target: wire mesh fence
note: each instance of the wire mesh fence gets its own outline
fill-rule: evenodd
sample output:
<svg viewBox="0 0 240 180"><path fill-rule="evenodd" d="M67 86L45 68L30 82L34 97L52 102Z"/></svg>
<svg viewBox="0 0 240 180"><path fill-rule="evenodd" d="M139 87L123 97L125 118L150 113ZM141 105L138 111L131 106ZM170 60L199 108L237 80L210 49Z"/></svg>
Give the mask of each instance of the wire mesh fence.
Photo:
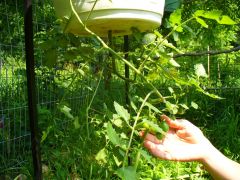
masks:
<svg viewBox="0 0 240 180"><path fill-rule="evenodd" d="M0 175L8 174L13 175L18 172L20 167L24 166L25 162L31 160L31 145L27 99L27 88L26 69L24 47L23 1L18 0L14 1L9 1L5 0L0 2L0 75ZM68 83L73 80L68 75L75 73L68 68L50 69L42 67L45 55L39 47L35 47L35 58L37 62L36 69L36 78L37 96L40 125L44 124L44 121L50 121L50 116L56 115L54 120L65 127L69 120L63 114L59 114L57 107L59 103L64 101L71 109L72 114L78 114L82 107L87 104L90 96L89 88L85 88L91 85L91 81L87 80L77 79L78 85L70 90L65 87L63 83ZM54 11L50 1L33 1L33 8L34 34L39 34L44 33L52 28L52 24L55 20L53 15Z"/></svg>

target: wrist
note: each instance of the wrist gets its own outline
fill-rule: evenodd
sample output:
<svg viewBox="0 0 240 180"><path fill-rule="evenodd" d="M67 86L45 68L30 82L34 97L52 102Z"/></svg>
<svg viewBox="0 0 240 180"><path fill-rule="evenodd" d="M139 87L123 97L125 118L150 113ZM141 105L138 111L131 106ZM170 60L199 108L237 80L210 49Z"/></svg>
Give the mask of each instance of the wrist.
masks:
<svg viewBox="0 0 240 180"><path fill-rule="evenodd" d="M202 152L200 157L199 162L203 164L203 165L207 164L207 163L215 158L219 155L219 151L215 148L207 138L206 137L202 143L201 148L202 146L201 152Z"/></svg>
<svg viewBox="0 0 240 180"><path fill-rule="evenodd" d="M205 166L209 165L210 164L214 161L219 161L217 160L221 159L222 155L220 151L213 146L209 140L207 140L202 156L200 160L198 161L201 163Z"/></svg>

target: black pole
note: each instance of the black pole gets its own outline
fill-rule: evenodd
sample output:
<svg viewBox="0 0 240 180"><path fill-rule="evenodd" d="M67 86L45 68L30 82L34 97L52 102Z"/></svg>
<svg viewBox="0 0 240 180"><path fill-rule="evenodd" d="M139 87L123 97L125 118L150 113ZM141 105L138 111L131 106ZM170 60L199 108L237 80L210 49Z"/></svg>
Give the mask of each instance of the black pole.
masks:
<svg viewBox="0 0 240 180"><path fill-rule="evenodd" d="M125 102L128 110L130 111L130 106L129 91L129 81L127 80L125 80ZM125 53L124 57L127 61L128 60L129 46L129 37L130 36L126 35L124 37L124 55ZM129 67L126 63L125 65L125 78L128 79L129 79ZM130 166L132 163L131 157L129 155L128 160L128 165Z"/></svg>
<svg viewBox="0 0 240 180"><path fill-rule="evenodd" d="M32 155L34 170L34 179L39 180L43 179L42 178L41 156L40 151L40 145L38 137L38 129L37 110L36 95L35 78L35 74L34 69L35 65L34 58L33 35L33 31L32 12L32 1L30 0L25 0L24 7L24 23L25 39L25 43L26 65L27 81L28 95L28 106L30 123L31 135L31 139Z"/></svg>
<svg viewBox="0 0 240 180"><path fill-rule="evenodd" d="M125 57L123 57L127 60L128 60L129 44L129 40L128 35L125 35L124 38L124 49ZM129 108L130 104L129 95L129 81L126 80L125 83L125 99L127 107ZM125 78L128 79L129 79L129 66L125 64Z"/></svg>

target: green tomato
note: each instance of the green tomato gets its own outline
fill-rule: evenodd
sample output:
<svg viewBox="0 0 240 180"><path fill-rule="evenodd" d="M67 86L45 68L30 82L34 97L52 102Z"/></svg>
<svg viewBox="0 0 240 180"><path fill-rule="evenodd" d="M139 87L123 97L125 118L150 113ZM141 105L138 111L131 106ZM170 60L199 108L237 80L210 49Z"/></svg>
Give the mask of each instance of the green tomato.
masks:
<svg viewBox="0 0 240 180"><path fill-rule="evenodd" d="M142 127L148 129L150 128L149 124L145 122L144 121Z"/></svg>
<svg viewBox="0 0 240 180"><path fill-rule="evenodd" d="M149 129L150 127L148 123L144 122L141 122L137 124L135 129Z"/></svg>
<svg viewBox="0 0 240 180"><path fill-rule="evenodd" d="M168 132L169 128L168 124L164 121L162 121L159 126L164 132Z"/></svg>
<svg viewBox="0 0 240 180"><path fill-rule="evenodd" d="M155 135L157 131L156 128L152 127L151 125L149 128L149 131L150 133Z"/></svg>
<svg viewBox="0 0 240 180"><path fill-rule="evenodd" d="M165 136L161 133L156 133L156 137L160 140L162 140L164 137Z"/></svg>

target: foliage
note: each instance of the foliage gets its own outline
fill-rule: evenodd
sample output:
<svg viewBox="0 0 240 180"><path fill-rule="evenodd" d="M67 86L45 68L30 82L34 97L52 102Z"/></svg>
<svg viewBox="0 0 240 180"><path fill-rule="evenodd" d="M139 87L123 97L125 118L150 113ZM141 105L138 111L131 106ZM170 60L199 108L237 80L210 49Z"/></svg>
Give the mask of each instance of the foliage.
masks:
<svg viewBox="0 0 240 180"><path fill-rule="evenodd" d="M218 128L225 133L227 138L233 138L227 145L216 142L228 155L232 155L229 149L234 149L233 145L239 135L238 128L238 117L235 113L235 109L230 106L224 113L217 127L208 118L220 114L212 109L216 106L205 104L213 101L209 97L220 99L217 95L210 93L206 87L216 85L211 80L212 75L206 70L207 64L203 57L195 59L185 58L175 59L174 55L189 51L205 50L208 46L212 49L231 47L233 42L238 42L237 35L238 29L234 22L239 22L239 15L230 13L225 7L220 11L215 9L215 2L208 2L210 9L201 1L191 1L191 9L187 3L183 3L182 7L171 14L166 14L163 28L142 34L136 29L132 29L133 33L130 37L130 46L128 54L129 59L125 60L122 46L123 40L119 37L112 38L112 45L108 45L102 39L92 32L92 36L88 38L83 38L70 34L63 34L58 21L53 15L54 9L49 3L43 4L39 0L39 4L42 8L35 17L39 22L43 16L47 25L39 25L34 36L37 64L36 73L42 100L57 97L56 103L53 107L41 100L39 106L39 124L40 128L44 178L49 179L156 179L170 178L203 179L208 178L208 174L199 168L202 166L197 163L174 163L156 160L145 151L142 146L142 140L139 136L138 130L146 130L164 136L164 131L159 122L159 115L163 113L175 118L185 116L202 120L197 123L207 129L206 123L212 125L216 132L221 133ZM13 63L15 73L9 74L17 83L15 88L23 87L26 80L18 81L19 76L26 77L22 73L24 62L17 55L15 59L10 56L1 71L1 76L9 70L8 63ZM11 26L9 30L15 33L11 38L5 30L2 35L3 43L18 43L23 37L23 31ZM224 69L229 69L238 57L237 53L229 55L227 60L224 55L214 58L224 65ZM86 101L80 106L74 107L71 96L80 94L86 94ZM130 89L127 95L130 100L130 104L125 105L123 94L124 81L130 84ZM229 76L219 78L218 84L238 84L239 78L231 81ZM22 23L22 17L11 10L9 16L12 23ZM131 70L129 79L124 78L123 73L125 64L129 66ZM31 160L22 172L30 177L32 173L31 168ZM1 30L8 19L4 19L0 24ZM1 98L7 98L7 86ZM224 124L229 121L229 132L225 128ZM142 123L147 123L148 127L139 127ZM208 133L215 141L216 136L212 133ZM6 83L1 79L1 88ZM233 1L231 8L236 9L235 5ZM27 99L24 93L22 99ZM12 9L11 3L7 8ZM194 112L200 113L195 116ZM216 117L215 122L219 122Z"/></svg>

